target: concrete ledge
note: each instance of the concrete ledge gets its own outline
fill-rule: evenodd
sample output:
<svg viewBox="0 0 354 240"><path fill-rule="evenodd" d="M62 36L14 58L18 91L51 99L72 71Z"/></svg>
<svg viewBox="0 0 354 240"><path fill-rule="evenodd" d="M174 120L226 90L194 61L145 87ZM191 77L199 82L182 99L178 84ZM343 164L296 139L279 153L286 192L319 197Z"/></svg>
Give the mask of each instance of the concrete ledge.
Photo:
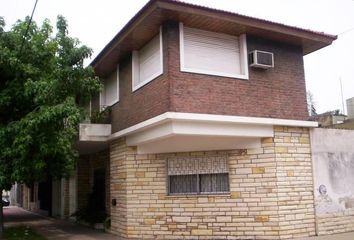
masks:
<svg viewBox="0 0 354 240"><path fill-rule="evenodd" d="M108 138L111 134L111 124L80 124L79 127L79 141L85 141L100 142L104 142L108 140Z"/></svg>

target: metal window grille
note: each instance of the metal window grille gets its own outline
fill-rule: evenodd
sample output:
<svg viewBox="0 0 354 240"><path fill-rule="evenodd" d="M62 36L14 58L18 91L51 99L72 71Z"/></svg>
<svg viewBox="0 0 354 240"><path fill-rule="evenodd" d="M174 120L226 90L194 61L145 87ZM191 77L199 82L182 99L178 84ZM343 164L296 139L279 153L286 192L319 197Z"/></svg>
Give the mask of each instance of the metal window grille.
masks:
<svg viewBox="0 0 354 240"><path fill-rule="evenodd" d="M218 155L214 156L196 156L172 157L168 159L168 186L169 194L199 194L222 193L230 192L229 191L228 159L227 155Z"/></svg>

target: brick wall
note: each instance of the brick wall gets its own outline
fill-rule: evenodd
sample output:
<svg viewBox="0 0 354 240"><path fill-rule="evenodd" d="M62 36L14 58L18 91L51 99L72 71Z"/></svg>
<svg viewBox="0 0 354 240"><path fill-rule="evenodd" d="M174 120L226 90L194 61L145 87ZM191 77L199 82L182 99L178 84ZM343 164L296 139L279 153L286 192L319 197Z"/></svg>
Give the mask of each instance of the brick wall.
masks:
<svg viewBox="0 0 354 240"><path fill-rule="evenodd" d="M311 156L309 152L309 137L307 129L287 128L275 128L275 137L262 139L262 148L249 150L238 150L223 152L229 155L230 194L219 196L214 195L202 196L167 196L166 191L166 157L176 154L137 155L135 149L126 146L124 139L119 139L111 144L111 197L117 200L117 206L111 208L112 232L125 239L289 239L295 237L315 235L315 225L312 190ZM184 155L214 154L217 152L195 152L193 153L178 153Z"/></svg>
<svg viewBox="0 0 354 240"><path fill-rule="evenodd" d="M168 44L166 44L169 40L168 27L163 27L163 54L164 64L163 62L164 73L144 86L133 92L132 91L132 62L131 55L126 57L120 64L120 81L119 85L120 89L120 101L116 104L112 106L112 133L128 127L166 112L169 111L170 101L169 93L170 89L168 77L168 67L166 59L169 59L170 50Z"/></svg>
<svg viewBox="0 0 354 240"><path fill-rule="evenodd" d="M275 68L264 71L249 68L249 80L244 80L198 74L180 72L179 37L179 28L177 22L166 22L163 27L164 74L132 93L132 72L131 55L120 62L120 101L112 106L112 131L115 132L143 121L168 111L215 114L292 119L307 119L308 115L307 111L303 60L301 47L288 45L278 42L273 42L247 35L247 42L248 52L255 49L274 52Z"/></svg>
<svg viewBox="0 0 354 240"><path fill-rule="evenodd" d="M301 47L292 46L276 42L272 42L251 36L247 36L247 47L249 52L255 49L273 52L274 54L275 67L266 71L252 68L249 68L249 80L245 80L189 73L180 72L179 50L179 35L177 24L174 28L174 36L169 43L172 49L178 49L171 53L169 60L169 74L172 87L171 92L172 97L171 102L171 111L182 112L215 114L260 117L266 117L290 119L307 119L308 115L306 102L305 83L302 51Z"/></svg>

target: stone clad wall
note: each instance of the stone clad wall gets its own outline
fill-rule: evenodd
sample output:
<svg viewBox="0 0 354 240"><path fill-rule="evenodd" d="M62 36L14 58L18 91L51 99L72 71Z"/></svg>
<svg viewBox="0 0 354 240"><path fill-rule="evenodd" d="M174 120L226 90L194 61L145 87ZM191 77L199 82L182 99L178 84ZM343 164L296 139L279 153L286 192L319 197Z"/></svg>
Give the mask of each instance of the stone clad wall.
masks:
<svg viewBox="0 0 354 240"><path fill-rule="evenodd" d="M313 174L309 131L305 128L298 128L276 127L274 140L277 168L277 175L279 218L279 227L281 238L303 237L315 235L315 218L314 207L313 184Z"/></svg>
<svg viewBox="0 0 354 240"><path fill-rule="evenodd" d="M262 148L249 150L240 150L217 152L201 152L147 155L137 155L135 149L126 146L124 139L117 140L111 144L111 197L117 200L117 205L111 209L112 232L126 239L281 239L315 235L315 225L313 204L311 158L309 147L309 135L307 129L287 128L275 128L275 137L262 139ZM214 155L218 153L229 154L229 163L230 194L223 195L191 196L168 196L166 189L166 158L172 155Z"/></svg>
<svg viewBox="0 0 354 240"><path fill-rule="evenodd" d="M354 231L354 210L350 209L344 211L335 213L322 214L317 216L316 221L317 219L318 229L318 235L327 235L341 233L346 232L350 232Z"/></svg>

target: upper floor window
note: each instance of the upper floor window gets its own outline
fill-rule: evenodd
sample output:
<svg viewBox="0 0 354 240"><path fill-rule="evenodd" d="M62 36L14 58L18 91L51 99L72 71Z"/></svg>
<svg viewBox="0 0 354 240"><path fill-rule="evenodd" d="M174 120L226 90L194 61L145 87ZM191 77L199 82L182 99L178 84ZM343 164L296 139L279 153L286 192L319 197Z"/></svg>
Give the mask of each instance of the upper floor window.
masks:
<svg viewBox="0 0 354 240"><path fill-rule="evenodd" d="M208 31L193 28L185 27L180 22L180 57L181 71L228 77L246 79L248 79L247 52L246 37L244 34L240 36L236 36Z"/></svg>
<svg viewBox="0 0 354 240"><path fill-rule="evenodd" d="M132 87L133 91L138 89L154 79L159 76L163 73L163 63L162 40L162 34L160 28L160 32L142 48L138 51L133 51L132 58Z"/></svg>
<svg viewBox="0 0 354 240"><path fill-rule="evenodd" d="M106 78L102 80L103 88L100 94L100 109L104 109L105 107L110 106L114 104L119 101L119 65L117 65L117 68L115 72Z"/></svg>

